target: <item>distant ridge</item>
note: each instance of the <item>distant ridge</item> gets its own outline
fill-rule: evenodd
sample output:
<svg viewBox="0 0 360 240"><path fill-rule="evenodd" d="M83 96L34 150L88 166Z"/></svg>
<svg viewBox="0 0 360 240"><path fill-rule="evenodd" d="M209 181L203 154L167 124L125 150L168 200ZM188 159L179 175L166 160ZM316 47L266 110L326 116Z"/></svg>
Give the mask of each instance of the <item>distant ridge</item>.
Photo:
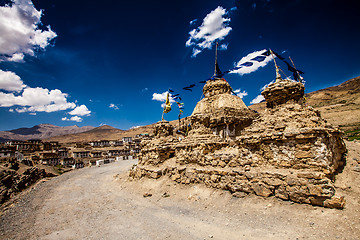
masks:
<svg viewBox="0 0 360 240"><path fill-rule="evenodd" d="M67 135L53 137L46 140L53 141L57 141L61 143L82 142L86 142L100 140L113 140L122 139L123 137L132 136L143 133L152 133L152 125L143 126L132 129L126 130L121 130L108 125L104 125L99 127L98 127L85 132Z"/></svg>
<svg viewBox="0 0 360 240"><path fill-rule="evenodd" d="M8 140L19 140L40 139L44 139L57 136L83 132L88 131L95 128L90 126L79 127L75 125L73 126L69 126L63 127L57 126L50 124L41 124L28 128L20 128L8 131L0 131L0 141L4 142Z"/></svg>

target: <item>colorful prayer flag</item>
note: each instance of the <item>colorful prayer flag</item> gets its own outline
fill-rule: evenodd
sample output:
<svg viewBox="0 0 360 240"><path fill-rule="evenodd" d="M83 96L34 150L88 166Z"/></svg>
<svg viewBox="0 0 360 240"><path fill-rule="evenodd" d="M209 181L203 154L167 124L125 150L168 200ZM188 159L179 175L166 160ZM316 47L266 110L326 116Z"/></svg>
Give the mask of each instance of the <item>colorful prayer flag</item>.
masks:
<svg viewBox="0 0 360 240"><path fill-rule="evenodd" d="M167 93L167 96L164 109L163 112L163 113L167 113L171 111L171 105L169 99L169 93Z"/></svg>

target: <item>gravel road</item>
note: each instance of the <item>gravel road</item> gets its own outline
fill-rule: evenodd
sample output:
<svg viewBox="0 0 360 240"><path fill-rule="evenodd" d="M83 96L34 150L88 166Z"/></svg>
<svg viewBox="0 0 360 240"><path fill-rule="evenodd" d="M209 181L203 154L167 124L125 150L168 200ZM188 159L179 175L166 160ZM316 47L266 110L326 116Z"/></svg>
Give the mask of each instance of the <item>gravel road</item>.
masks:
<svg viewBox="0 0 360 240"><path fill-rule="evenodd" d="M247 196L243 198L235 198L226 192L208 189L201 186L182 186L166 180L155 181L145 180L139 183L126 181L126 172L136 161L121 161L97 167L86 168L73 171L39 184L20 196L16 203L3 212L0 218L0 239L356 239L360 236L359 225L359 208L355 209L358 202L351 203L348 209L338 210L291 203L272 198L265 199L254 196ZM145 192L152 193L152 197L142 197Z"/></svg>

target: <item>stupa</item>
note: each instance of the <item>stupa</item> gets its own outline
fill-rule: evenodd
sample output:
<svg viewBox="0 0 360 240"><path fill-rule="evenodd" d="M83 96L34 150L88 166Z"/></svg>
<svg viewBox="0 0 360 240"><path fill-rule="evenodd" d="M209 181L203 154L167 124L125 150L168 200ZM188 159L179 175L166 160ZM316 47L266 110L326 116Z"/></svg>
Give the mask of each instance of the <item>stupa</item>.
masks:
<svg viewBox="0 0 360 240"><path fill-rule="evenodd" d="M223 79L216 76L212 79L207 81L203 89L204 98L198 102L191 116L184 119L184 126L192 125L185 139L179 138L175 131L170 131L167 124L158 124L155 131L167 134L158 134L151 140L144 141L137 166L130 170L129 177L132 179L165 177L182 184L203 184L212 188L227 190L233 193L254 194L265 197L272 196L285 200L334 208L343 208L345 201L343 197L337 196L332 182L345 163L344 155L346 150L342 137L342 132L326 123L321 117L319 112L304 103L304 87L303 83L280 79L278 75L276 82L268 86L262 93L267 101L267 108L263 114L258 114L249 109L239 97L231 94L231 86ZM167 128L162 131L161 126ZM217 60L214 67L217 69Z"/></svg>
<svg viewBox="0 0 360 240"><path fill-rule="evenodd" d="M222 76L221 70L218 65L217 56L217 49L216 47L215 60L215 68L213 77L207 81L203 88L203 92L204 98L198 102L191 116L186 120L190 121L192 128L197 131L190 132L193 134L202 131L204 134L208 129L208 133L212 133L223 138L235 137L240 134L241 130L250 125L252 121L257 115L254 111L250 110L245 104L240 97L232 94L233 90L229 84Z"/></svg>

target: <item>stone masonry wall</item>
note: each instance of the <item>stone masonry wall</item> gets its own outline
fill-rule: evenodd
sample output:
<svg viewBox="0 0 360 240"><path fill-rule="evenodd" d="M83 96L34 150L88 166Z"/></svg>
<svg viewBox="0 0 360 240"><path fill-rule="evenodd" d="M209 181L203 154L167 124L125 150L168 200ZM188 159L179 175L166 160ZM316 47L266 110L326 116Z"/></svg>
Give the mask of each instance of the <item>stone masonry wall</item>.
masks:
<svg viewBox="0 0 360 240"><path fill-rule="evenodd" d="M265 197L274 196L284 200L336 208L342 208L344 204L344 199L335 195L335 190L332 183L335 174L340 171L344 163L343 155L346 150L339 131L328 126L312 108L295 104L291 104L269 110L262 116L255 120L251 126L244 129L240 136L235 139L225 139L209 134L193 134L180 141L177 136L163 137L148 141L144 141L138 166L130 171L130 177L137 179L142 177L157 178L165 176L179 183L188 184L200 183L210 187L249 194L254 194Z"/></svg>

